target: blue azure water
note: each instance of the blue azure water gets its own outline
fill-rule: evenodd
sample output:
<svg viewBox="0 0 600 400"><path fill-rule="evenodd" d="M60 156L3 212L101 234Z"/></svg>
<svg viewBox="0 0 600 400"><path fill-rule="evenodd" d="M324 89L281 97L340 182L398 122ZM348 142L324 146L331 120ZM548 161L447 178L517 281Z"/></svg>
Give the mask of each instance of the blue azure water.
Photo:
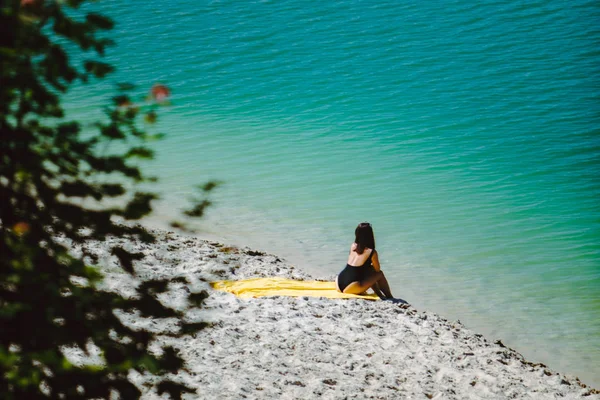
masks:
<svg viewBox="0 0 600 400"><path fill-rule="evenodd" d="M395 293L418 306L461 321L474 330L502 340L530 358L600 387L600 96L600 4L592 0L556 1L419 2L354 0L343 2L281 1L108 1L94 4L118 23L111 35L119 43L106 57L119 68L110 81L76 89L67 97L70 113L92 119L113 92L113 82L132 81L141 86L140 97L155 82L167 83L173 90L172 106L161 111L160 123L149 129L166 131L168 138L156 145L159 155L147 169L160 177L164 201L159 206L158 217L170 218L191 192L190 186L213 178L226 182L215 194L216 205L203 224L204 231L280 254L309 271L333 274L342 268L357 223L368 219L374 226L380 256Z"/></svg>

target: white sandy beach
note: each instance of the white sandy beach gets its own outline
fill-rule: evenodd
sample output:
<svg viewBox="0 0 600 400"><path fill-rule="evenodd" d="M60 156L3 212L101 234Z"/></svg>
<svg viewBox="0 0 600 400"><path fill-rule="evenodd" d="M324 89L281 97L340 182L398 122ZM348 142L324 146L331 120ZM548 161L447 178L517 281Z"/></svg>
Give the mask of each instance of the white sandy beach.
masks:
<svg viewBox="0 0 600 400"><path fill-rule="evenodd" d="M143 251L147 257L135 266L140 279L184 277L187 282L173 282L168 293L160 297L161 301L179 309L186 309L188 293L207 290L210 295L203 308L190 308L186 313L187 322L209 322L213 325L193 335L180 338L160 336L155 348L168 344L178 348L188 371L183 371L174 378L198 390L186 398L215 399L482 399L600 399L600 391L587 386L575 377L525 359L516 351L506 347L494 338L486 338L470 330L458 321L448 321L440 316L405 305L381 301L280 297L240 299L231 294L210 289L209 281L277 276L309 280L332 280L333 276L311 276L275 256L245 248L241 249L178 234L157 231L157 243L150 245L120 239L130 250ZM116 262L107 254L108 243L89 244L107 267L106 288L128 294L137 282L114 266ZM128 324L147 327L158 332L177 332L177 320L153 321L126 314L124 319ZM153 381L152 377L133 373L129 376L144 392L144 399L161 398L145 384ZM402 297L401 288L394 288L396 294Z"/></svg>

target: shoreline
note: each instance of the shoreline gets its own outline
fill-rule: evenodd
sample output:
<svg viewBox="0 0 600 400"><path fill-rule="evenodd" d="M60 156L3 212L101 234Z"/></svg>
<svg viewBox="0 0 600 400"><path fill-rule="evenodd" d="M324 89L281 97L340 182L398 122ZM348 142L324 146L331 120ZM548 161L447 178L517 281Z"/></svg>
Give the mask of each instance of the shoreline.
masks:
<svg viewBox="0 0 600 400"><path fill-rule="evenodd" d="M209 296L202 308L189 311L185 317L188 322L209 322L212 326L189 336L178 338L160 335L157 345L171 345L180 351L189 372L182 372L174 378L198 390L196 398L423 398L475 399L484 398L518 398L545 399L550 397L600 399L600 392L571 375L559 373L543 364L527 361L521 354L498 341L493 342L467 328L459 321L449 321L437 314L383 301L346 300L300 297L271 297L246 300L210 288L209 281L277 276L302 280L331 280L335 276L313 276L272 254L151 228L157 237L157 242L149 245L123 238L114 238L102 243L97 242L85 244L97 254L105 266L105 289L127 294L136 283L134 279L125 279L121 269L109 267L114 261L108 252L108 245L118 242L147 256L134 266L139 279L166 278L185 278L187 283L171 283L169 292L159 299L175 308L182 308L186 303L186 293L207 290ZM152 381L152 377L132 373L130 379L144 391L144 398L153 399L159 397L142 384ZM128 314L123 317L125 323L135 326L147 326L149 322ZM174 321L155 321L149 323L159 330L172 330Z"/></svg>

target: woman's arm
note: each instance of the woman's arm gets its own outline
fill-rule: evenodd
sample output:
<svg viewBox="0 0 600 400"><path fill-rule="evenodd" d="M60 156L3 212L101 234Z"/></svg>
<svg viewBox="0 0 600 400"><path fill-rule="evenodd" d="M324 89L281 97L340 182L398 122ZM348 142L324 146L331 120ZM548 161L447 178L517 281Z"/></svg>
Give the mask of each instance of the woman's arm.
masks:
<svg viewBox="0 0 600 400"><path fill-rule="evenodd" d="M373 252L371 260L372 261L372 265L375 270L375 271L379 272L381 268L380 265L378 257L378 252L377 254L376 250L372 250Z"/></svg>

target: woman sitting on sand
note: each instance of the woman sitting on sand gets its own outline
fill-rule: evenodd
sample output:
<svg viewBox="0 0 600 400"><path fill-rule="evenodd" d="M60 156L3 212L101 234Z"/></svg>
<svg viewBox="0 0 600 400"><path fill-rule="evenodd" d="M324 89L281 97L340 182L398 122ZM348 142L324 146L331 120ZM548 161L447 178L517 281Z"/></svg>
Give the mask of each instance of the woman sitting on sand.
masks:
<svg viewBox="0 0 600 400"><path fill-rule="evenodd" d="M361 294L365 292L370 288L382 299L393 299L389 285L383 273L380 269L380 265L375 247L375 243L373 230L370 224L365 222L359 224L355 231L355 240L351 247L346 267L342 270L336 278L336 284L337 290L343 293L356 294Z"/></svg>

